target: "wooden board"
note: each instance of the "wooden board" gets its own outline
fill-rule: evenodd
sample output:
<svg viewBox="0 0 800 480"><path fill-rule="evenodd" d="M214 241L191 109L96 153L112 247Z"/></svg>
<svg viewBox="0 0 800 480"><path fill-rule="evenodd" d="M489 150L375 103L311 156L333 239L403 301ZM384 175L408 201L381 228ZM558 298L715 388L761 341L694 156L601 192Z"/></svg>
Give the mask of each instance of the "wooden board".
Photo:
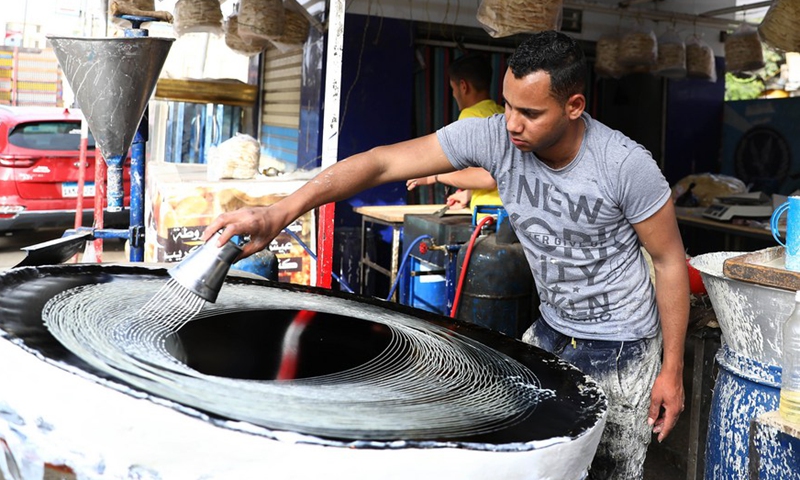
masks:
<svg viewBox="0 0 800 480"><path fill-rule="evenodd" d="M792 291L800 290L800 272L796 272L785 269L784 265L785 255L785 250L783 246L777 246L745 254L727 259L723 265L723 273L729 278Z"/></svg>
<svg viewBox="0 0 800 480"><path fill-rule="evenodd" d="M155 98L166 100L199 103L211 103L243 106L247 107L255 105L258 93L258 87L233 80L218 80L206 79L202 80L192 79L173 79L163 78L158 80L154 94Z"/></svg>
<svg viewBox="0 0 800 480"><path fill-rule="evenodd" d="M392 205L355 207L353 211L367 217L374 218L388 222L397 223L403 223L405 214L432 214L443 208L445 204L437 204L435 205ZM471 215L471 209L466 208L457 210L450 209L445 213L449 215L458 214L465 215L463 214Z"/></svg>

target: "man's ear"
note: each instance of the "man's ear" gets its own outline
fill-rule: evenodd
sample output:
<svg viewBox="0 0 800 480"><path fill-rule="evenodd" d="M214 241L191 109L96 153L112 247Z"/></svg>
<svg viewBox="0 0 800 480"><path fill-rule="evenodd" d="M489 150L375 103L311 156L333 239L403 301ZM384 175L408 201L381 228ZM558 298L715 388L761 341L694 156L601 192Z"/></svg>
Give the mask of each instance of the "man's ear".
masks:
<svg viewBox="0 0 800 480"><path fill-rule="evenodd" d="M458 87L461 93L464 94L470 91L471 87L471 85L466 80L462 79L461 78L458 82Z"/></svg>
<svg viewBox="0 0 800 480"><path fill-rule="evenodd" d="M578 119L584 111L586 106L586 100L584 94L573 94L567 101L565 108L568 117L572 120Z"/></svg>

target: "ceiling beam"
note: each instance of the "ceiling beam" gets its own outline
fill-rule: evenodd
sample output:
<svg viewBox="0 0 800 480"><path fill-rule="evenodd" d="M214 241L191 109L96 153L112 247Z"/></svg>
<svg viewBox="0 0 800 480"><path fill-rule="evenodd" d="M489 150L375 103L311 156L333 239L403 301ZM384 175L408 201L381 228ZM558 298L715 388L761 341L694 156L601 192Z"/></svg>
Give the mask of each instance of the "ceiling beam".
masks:
<svg viewBox="0 0 800 480"><path fill-rule="evenodd" d="M587 2L571 0L566 0L563 4L564 7L613 16L633 18L638 18L659 21L695 25L699 25L722 28L734 28L746 22L733 19L727 19L719 18L706 14L690 14L686 13L657 10L633 9L629 8L625 9L621 9L616 6L608 6Z"/></svg>
<svg viewBox="0 0 800 480"><path fill-rule="evenodd" d="M768 7L773 3L771 0L748 4L746 5L739 5L731 7L713 10L698 14L702 16L712 17L745 11L761 8Z"/></svg>

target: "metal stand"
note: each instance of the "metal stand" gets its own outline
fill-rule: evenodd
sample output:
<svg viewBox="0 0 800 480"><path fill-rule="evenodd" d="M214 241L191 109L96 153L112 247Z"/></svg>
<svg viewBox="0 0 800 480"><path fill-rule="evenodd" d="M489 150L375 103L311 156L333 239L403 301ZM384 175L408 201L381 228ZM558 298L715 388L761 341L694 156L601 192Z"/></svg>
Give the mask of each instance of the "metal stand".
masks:
<svg viewBox="0 0 800 480"><path fill-rule="evenodd" d="M721 332L716 328L702 328L690 334L687 341L692 342L694 350L693 354L692 383L691 391L687 462L687 480L699 480L703 478L705 469L705 461L704 457L707 434L712 391L716 374L714 366L714 357L719 347Z"/></svg>
<svg viewBox="0 0 800 480"><path fill-rule="evenodd" d="M128 229L108 229L102 228L102 210L98 208L101 220L98 224L101 228L87 227L81 227L64 232L64 237L77 233L90 232L93 239L106 239L111 238L128 239L130 243L129 258L131 262L142 262L144 258L144 247L145 227L144 223L145 163L146 143L149 137L148 110L146 106L130 146L131 157L130 168L130 204L129 208L130 220ZM149 37L149 31L141 28L142 23L156 21L160 21L156 18L139 16L123 15L119 17L131 22L132 28L124 30L124 36L128 38ZM122 173L113 177L109 176L109 189L116 192L116 196L124 196L122 189ZM121 158L107 159L105 161L115 163L117 167L124 165L124 154ZM121 204L112 206L109 201L109 208L122 208Z"/></svg>

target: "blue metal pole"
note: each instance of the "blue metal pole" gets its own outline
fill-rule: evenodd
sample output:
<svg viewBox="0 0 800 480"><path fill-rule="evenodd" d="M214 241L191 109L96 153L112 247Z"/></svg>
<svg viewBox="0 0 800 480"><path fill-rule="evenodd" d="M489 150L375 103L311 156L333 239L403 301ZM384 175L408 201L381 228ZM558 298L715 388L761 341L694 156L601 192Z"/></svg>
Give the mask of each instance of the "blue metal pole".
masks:
<svg viewBox="0 0 800 480"><path fill-rule="evenodd" d="M130 262L144 262L144 199L145 165L145 146L149 136L148 125L148 111L146 107L142 120L139 125L131 146L131 162L130 171L131 183L129 236L130 248ZM127 17L132 23L133 28L125 30L125 37L147 37L149 34L148 30L139 28L142 22L148 19L140 17Z"/></svg>
<svg viewBox="0 0 800 480"><path fill-rule="evenodd" d="M446 245L446 254L444 262L445 272L445 282L446 310L442 313L447 316L452 309L454 301L455 293L458 280L458 270L457 266L458 260L458 256L461 246L460 244L456 245Z"/></svg>
<svg viewBox="0 0 800 480"><path fill-rule="evenodd" d="M107 209L110 212L116 212L121 211L124 207L123 171L125 155L116 155L106 159L107 169L107 198L108 202Z"/></svg>
<svg viewBox="0 0 800 480"><path fill-rule="evenodd" d="M144 190L145 168L145 144L148 132L147 117L147 109L145 114L135 134L131 149L131 165L130 169L131 183L130 206L130 262L144 262Z"/></svg>

